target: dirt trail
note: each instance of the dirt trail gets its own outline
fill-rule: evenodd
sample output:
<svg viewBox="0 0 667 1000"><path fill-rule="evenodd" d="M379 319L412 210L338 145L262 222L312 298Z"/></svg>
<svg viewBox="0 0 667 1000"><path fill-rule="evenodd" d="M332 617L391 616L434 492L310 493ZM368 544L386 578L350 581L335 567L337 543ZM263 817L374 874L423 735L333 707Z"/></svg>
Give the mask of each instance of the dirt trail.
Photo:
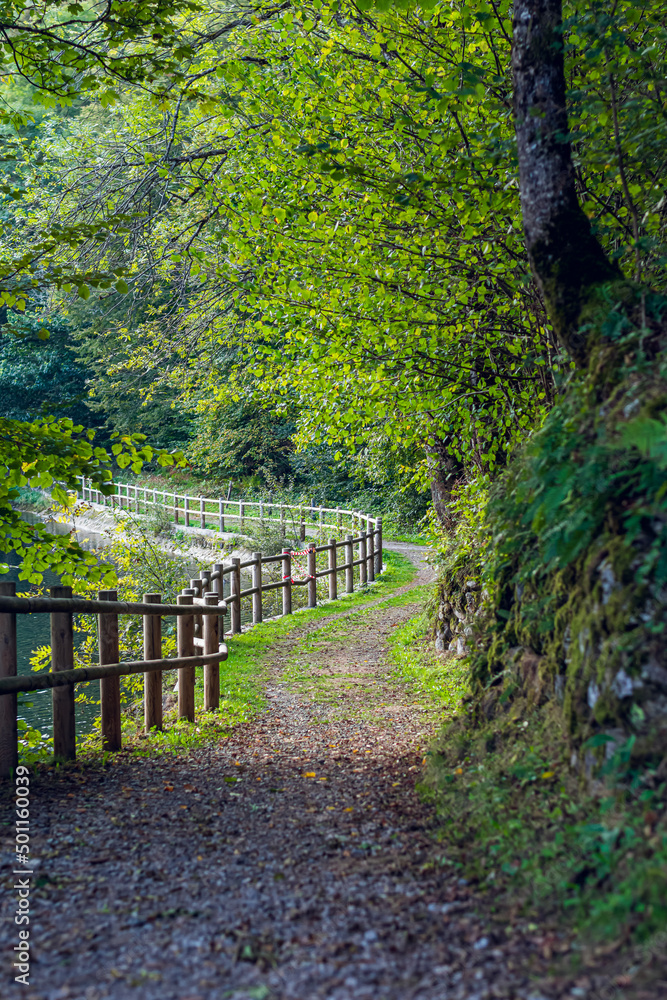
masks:
<svg viewBox="0 0 667 1000"><path fill-rule="evenodd" d="M481 1000L488 997L542 998L542 994L518 968L525 965L526 941L483 922L469 886L438 862L445 850L436 842L433 814L414 791L432 721L409 697L409 686L394 684L385 657L389 630L415 614L417 605L393 607L377 602L303 627L275 646L266 712L219 743L185 756L142 759L121 754L111 768L37 777L32 789L31 836L39 887L32 889L30 987L13 984L10 956L18 934L13 921L14 893L3 888L1 997L31 1000L126 1000L316 1000ZM400 545L420 566L417 583L428 578L422 552ZM4 875L10 870L12 825L3 844ZM13 810L4 803L4 820L13 824Z"/></svg>

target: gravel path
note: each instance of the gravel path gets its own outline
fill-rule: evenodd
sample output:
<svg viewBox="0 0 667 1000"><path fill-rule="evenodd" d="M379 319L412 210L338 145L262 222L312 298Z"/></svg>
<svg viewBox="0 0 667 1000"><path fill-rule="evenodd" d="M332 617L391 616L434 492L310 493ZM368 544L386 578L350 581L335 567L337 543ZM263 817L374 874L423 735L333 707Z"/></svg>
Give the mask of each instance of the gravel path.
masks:
<svg viewBox="0 0 667 1000"><path fill-rule="evenodd" d="M223 1000L470 1000L543 997L524 970L532 943L518 931L509 933L485 920L469 886L440 861L445 849L437 843L432 811L414 792L433 718L409 700L409 687L394 683L385 659L387 634L416 613L417 606L389 607L379 602L302 627L273 648L268 710L221 742L190 754L149 759L122 753L106 768L36 775L32 786L31 847L36 866L31 899L31 985L13 984L10 955L18 939L12 878L13 803L3 800L3 900L1 998L33 1000ZM420 563L418 583L429 577L421 551L396 545ZM572 996L564 985L548 996Z"/></svg>

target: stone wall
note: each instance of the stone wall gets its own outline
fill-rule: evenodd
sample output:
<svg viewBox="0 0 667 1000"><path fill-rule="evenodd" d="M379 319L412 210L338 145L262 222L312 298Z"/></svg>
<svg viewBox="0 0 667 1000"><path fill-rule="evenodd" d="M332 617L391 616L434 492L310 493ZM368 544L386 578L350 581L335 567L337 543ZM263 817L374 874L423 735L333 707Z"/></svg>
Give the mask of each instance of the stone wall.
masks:
<svg viewBox="0 0 667 1000"><path fill-rule="evenodd" d="M474 641L478 640L483 626L484 603L489 596L485 590L480 589L480 584L473 579L468 579L457 593L446 592L441 585L439 592L439 599L435 624L435 651L439 654L452 654L458 656L466 655Z"/></svg>

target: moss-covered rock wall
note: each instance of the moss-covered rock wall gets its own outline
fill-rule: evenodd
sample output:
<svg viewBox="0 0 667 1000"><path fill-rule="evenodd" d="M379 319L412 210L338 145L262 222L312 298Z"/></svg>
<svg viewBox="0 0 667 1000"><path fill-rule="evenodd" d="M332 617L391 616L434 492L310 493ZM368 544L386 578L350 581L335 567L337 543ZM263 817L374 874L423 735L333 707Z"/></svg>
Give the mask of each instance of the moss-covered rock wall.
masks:
<svg viewBox="0 0 667 1000"><path fill-rule="evenodd" d="M586 373L574 375L544 424L493 487L474 559L467 549L457 556L455 545L442 573L436 624L438 650L451 655L470 655L473 702L484 713L504 711L516 696L536 705L552 698L559 706L574 749L595 732L607 733L610 741L635 735L635 754L663 755L667 746L667 361L664 346L665 299L638 292L634 309L625 302L602 301L596 319L602 333Z"/></svg>

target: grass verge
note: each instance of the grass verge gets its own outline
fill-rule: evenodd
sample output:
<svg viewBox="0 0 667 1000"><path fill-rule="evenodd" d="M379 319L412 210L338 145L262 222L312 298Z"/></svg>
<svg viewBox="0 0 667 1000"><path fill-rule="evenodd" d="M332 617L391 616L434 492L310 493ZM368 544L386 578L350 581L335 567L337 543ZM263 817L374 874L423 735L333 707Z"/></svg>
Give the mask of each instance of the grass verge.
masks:
<svg viewBox="0 0 667 1000"><path fill-rule="evenodd" d="M383 524L383 536L386 541L392 541L406 543L421 546L431 546L432 540L420 533L414 533L398 531L393 531L390 527L385 529Z"/></svg>
<svg viewBox="0 0 667 1000"><path fill-rule="evenodd" d="M649 962L655 956L650 941L667 942L667 834L664 763L656 769L632 766L630 740L593 769L594 779L585 786L571 765L567 739L554 707L533 708L513 702L511 713L481 723L472 720L464 710L444 727L431 753L422 792L433 800L442 825L440 835L444 847L443 864L452 865L489 894L501 919L548 920L567 928L583 947L608 949L627 942L643 943ZM592 765L595 751L591 745L588 759ZM460 690L454 678L453 697Z"/></svg>
<svg viewBox="0 0 667 1000"><path fill-rule="evenodd" d="M397 681L412 687L414 701L419 701L437 711L440 717L451 718L459 708L467 687L466 681L467 669L461 662L452 658L445 660L435 652L430 636L430 621L426 612L396 629L389 639L393 669L392 677Z"/></svg>

